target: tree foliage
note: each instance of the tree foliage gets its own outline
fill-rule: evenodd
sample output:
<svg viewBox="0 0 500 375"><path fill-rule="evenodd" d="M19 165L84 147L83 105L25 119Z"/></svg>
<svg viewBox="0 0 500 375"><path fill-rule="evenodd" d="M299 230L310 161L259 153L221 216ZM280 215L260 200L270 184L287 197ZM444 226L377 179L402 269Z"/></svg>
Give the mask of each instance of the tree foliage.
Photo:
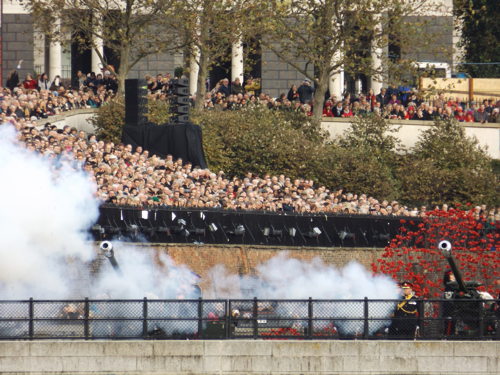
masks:
<svg viewBox="0 0 500 375"><path fill-rule="evenodd" d="M235 111L203 111L195 113L193 117L194 121L202 126L203 132L203 141L205 152L210 168L216 170L223 170L229 175L241 176L249 172L261 175L268 173L275 174L284 174L293 178L304 177L318 180L322 177L318 174L318 164L325 152L323 137L317 124L312 123L311 119L299 114L300 120L295 123L289 120L287 114L280 111L273 111L257 106ZM303 127L297 127L297 122L303 122Z"/></svg>
<svg viewBox="0 0 500 375"><path fill-rule="evenodd" d="M91 118L90 122L94 127L97 138L107 142L113 142L116 144L120 143L123 127L125 123L125 106L123 97L118 96L113 100L100 107L94 117Z"/></svg>
<svg viewBox="0 0 500 375"><path fill-rule="evenodd" d="M500 8L497 0L454 0L454 14L459 21L457 27L461 34L459 45L464 51L463 59L467 62L474 63L496 63L498 64L484 65L465 64L460 67L474 77L496 78L500 78L500 35Z"/></svg>
<svg viewBox="0 0 500 375"><path fill-rule="evenodd" d="M499 185L498 176L493 172L491 160L486 153L478 144L478 140L466 136L464 127L454 120L437 120L432 127L421 133L418 141L409 154L404 157L403 161L397 171L398 177L402 185L401 196L405 201L433 204L440 204L454 202L499 204Z"/></svg>
<svg viewBox="0 0 500 375"><path fill-rule="evenodd" d="M244 0L225 0L221 1L205 0L178 0L174 2L171 10L178 21L176 31L190 48L190 60L194 61L198 67L197 89L195 105L199 110L202 106L206 91L205 83L211 67L216 63L228 58L231 46L248 35L248 23L247 14L251 3Z"/></svg>
<svg viewBox="0 0 500 375"><path fill-rule="evenodd" d="M387 0L364 0L360 1L340 0L291 0L287 1L275 0L263 2L259 0L254 1L260 5L252 18L254 24L263 35L262 43L274 52L283 60L314 82L316 88L313 103L314 117L321 118L324 98L331 76L344 70L352 75L361 73L378 77L386 77L389 71L394 75L396 70L407 72L412 66L410 61L398 60L396 65L392 65L386 54L389 34L392 38L391 43L401 47L410 45L416 49L424 44L428 47L429 38L422 35L422 24L414 18L426 11L430 11L436 7L426 0L413 1ZM374 63L371 58L374 54L383 64Z"/></svg>
<svg viewBox="0 0 500 375"><path fill-rule="evenodd" d="M474 203L499 204L498 177L491 169L491 160L474 139L468 138L460 124L452 121L439 121L427 131L422 133L415 147L410 150L403 150L394 134L396 130L385 120L377 117L355 118L350 129L344 136L329 144L314 123L293 112L270 111L264 108L257 107L238 111L202 111L195 115L196 122L203 125L205 151L210 167L217 170L222 169L230 175L243 175L249 172L260 174L285 174L291 177L310 178L333 189L341 188L356 193L365 193L381 199L395 199L409 205L440 205L444 203ZM305 125L299 125L303 120Z"/></svg>

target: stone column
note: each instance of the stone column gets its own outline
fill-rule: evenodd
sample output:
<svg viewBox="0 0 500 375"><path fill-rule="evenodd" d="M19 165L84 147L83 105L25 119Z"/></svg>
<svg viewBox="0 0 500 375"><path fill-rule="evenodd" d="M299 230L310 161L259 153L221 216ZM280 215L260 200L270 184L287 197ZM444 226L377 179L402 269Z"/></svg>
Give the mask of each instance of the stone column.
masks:
<svg viewBox="0 0 500 375"><path fill-rule="evenodd" d="M190 95L195 95L197 91L198 76L199 70L199 64L200 52L198 47L194 45L191 51L190 64L189 87Z"/></svg>
<svg viewBox="0 0 500 375"><path fill-rule="evenodd" d="M91 55L91 71L97 73L95 74L102 73L102 70L103 66L98 54L97 52L98 50L102 57L104 54L104 43L102 38L98 37L94 37L94 47L92 48ZM99 28L100 27L98 23L97 21L95 27ZM84 72L82 73L86 73L88 72Z"/></svg>
<svg viewBox="0 0 500 375"><path fill-rule="evenodd" d="M386 40L381 35L382 28L382 24L378 23L376 28L374 32L374 36L371 43L371 51L372 65L373 73L370 78L370 88L373 89L374 94L377 95L380 91L383 86L383 65L384 49L387 53L388 46L382 44L382 40Z"/></svg>
<svg viewBox="0 0 500 375"><path fill-rule="evenodd" d="M344 90L344 71L341 67L339 70L330 76L329 83L329 88L330 96L335 96L337 100L341 100ZM341 51L337 51L332 58L332 62L338 61L342 58Z"/></svg>
<svg viewBox="0 0 500 375"><path fill-rule="evenodd" d="M60 41L51 41L49 47L49 78L52 82L57 75L61 76L62 72L62 47ZM56 21L54 25L55 30L60 28L60 21Z"/></svg>
<svg viewBox="0 0 500 375"><path fill-rule="evenodd" d="M240 38L237 42L233 43L231 57L232 57L231 64L231 83L237 78L241 79L240 80L241 84L243 84L243 71L244 73L243 56L244 53L243 48L243 44Z"/></svg>

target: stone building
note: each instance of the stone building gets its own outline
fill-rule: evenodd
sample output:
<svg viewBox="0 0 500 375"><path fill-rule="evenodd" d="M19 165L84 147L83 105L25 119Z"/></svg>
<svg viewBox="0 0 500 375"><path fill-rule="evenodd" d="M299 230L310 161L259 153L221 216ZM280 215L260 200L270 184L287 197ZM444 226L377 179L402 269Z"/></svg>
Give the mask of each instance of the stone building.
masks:
<svg viewBox="0 0 500 375"><path fill-rule="evenodd" d="M23 79L27 73L38 73L46 72L51 80L57 75L69 80L80 70L85 73L101 71L100 61L95 51L81 51L69 38L67 43L51 43L35 30L31 17L23 7L23 0L0 0L2 6L2 45L2 53L1 82L4 83L9 72L17 66L19 60L24 60L18 75ZM292 84L299 84L304 77L295 69L281 60L270 50L258 47L252 57L252 68L247 70L255 78L260 78L262 83L262 91L274 96L287 92ZM147 57L134 67L129 78L142 78L146 74L173 72L176 67L183 66L185 60L182 52L173 54L161 54ZM452 0L435 0L444 5L447 10L440 14L429 14L429 28L438 30L439 38L434 42L452 50L457 41L453 28ZM237 77L244 78L244 43L238 43L231 47L231 57L211 71L208 85L212 86L222 78L227 77L233 80ZM338 96L346 90L350 92L365 91L372 87L377 94L384 83L363 75L352 77L342 72L332 77L329 88L330 92ZM413 51L411 57L423 64L434 63L436 67L444 70L448 76L458 60L456 55L446 56L426 53L426 51ZM106 47L105 43L101 43L101 51L112 65L115 59ZM191 77L191 92L196 91L196 80Z"/></svg>

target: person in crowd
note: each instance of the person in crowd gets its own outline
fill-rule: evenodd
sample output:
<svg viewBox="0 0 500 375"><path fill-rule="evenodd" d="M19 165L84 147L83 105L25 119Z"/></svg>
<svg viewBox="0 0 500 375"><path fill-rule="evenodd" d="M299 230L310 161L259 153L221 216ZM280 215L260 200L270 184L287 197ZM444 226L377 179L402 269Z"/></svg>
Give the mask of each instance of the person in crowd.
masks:
<svg viewBox="0 0 500 375"><path fill-rule="evenodd" d="M333 109L332 111L333 115L333 117L342 117L343 113L344 113L343 104L340 100Z"/></svg>
<svg viewBox="0 0 500 375"><path fill-rule="evenodd" d="M381 108L385 107L386 103L387 105L389 100L388 98L387 89L382 87L380 93L376 95L376 101L381 104L380 105Z"/></svg>
<svg viewBox="0 0 500 375"><path fill-rule="evenodd" d="M301 85L297 90L299 97L300 103L303 104L309 103L313 100L314 89L311 85L311 81L309 79L305 79Z"/></svg>
<svg viewBox="0 0 500 375"><path fill-rule="evenodd" d="M46 73L41 73L38 80L38 89L41 90L49 90L50 88L50 82Z"/></svg>
<svg viewBox="0 0 500 375"><path fill-rule="evenodd" d="M300 100L300 97L297 86L296 85L292 85L287 94L287 99L291 102Z"/></svg>
<svg viewBox="0 0 500 375"><path fill-rule="evenodd" d="M32 75L31 74L27 74L24 81L23 82L23 87L27 90L35 90L37 87L37 81L33 79Z"/></svg>
<svg viewBox="0 0 500 375"><path fill-rule="evenodd" d="M6 87L11 91L13 91L19 84L19 76L17 70L11 70L9 74L6 83Z"/></svg>
<svg viewBox="0 0 500 375"><path fill-rule="evenodd" d="M231 92L231 90L229 86L229 80L228 78L224 78L221 82L221 84L218 89L217 92L222 94L223 97L227 98L230 96Z"/></svg>
<svg viewBox="0 0 500 375"><path fill-rule="evenodd" d="M489 117L489 115L484 104L481 104L480 107L475 110L473 114L474 122L483 123L487 122Z"/></svg>
<svg viewBox="0 0 500 375"><path fill-rule="evenodd" d="M230 90L232 95L239 95L244 93L244 89L242 85L241 81L239 77L236 77L234 81L231 84L231 90Z"/></svg>

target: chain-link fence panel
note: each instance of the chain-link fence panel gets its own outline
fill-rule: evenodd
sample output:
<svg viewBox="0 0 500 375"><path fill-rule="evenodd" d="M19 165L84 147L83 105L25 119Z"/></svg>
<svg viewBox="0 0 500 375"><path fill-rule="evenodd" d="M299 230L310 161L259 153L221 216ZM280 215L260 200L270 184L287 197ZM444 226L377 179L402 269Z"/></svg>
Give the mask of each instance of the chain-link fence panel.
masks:
<svg viewBox="0 0 500 375"><path fill-rule="evenodd" d="M0 339L21 338L25 338L29 337L29 326L30 306L28 301L0 301Z"/></svg>
<svg viewBox="0 0 500 375"><path fill-rule="evenodd" d="M204 339L249 338L280 339L286 338L371 339L383 338L404 339L499 339L500 301L464 298L448 300L266 300L122 300L31 301L0 301L0 339L43 339L47 338L88 339Z"/></svg>

